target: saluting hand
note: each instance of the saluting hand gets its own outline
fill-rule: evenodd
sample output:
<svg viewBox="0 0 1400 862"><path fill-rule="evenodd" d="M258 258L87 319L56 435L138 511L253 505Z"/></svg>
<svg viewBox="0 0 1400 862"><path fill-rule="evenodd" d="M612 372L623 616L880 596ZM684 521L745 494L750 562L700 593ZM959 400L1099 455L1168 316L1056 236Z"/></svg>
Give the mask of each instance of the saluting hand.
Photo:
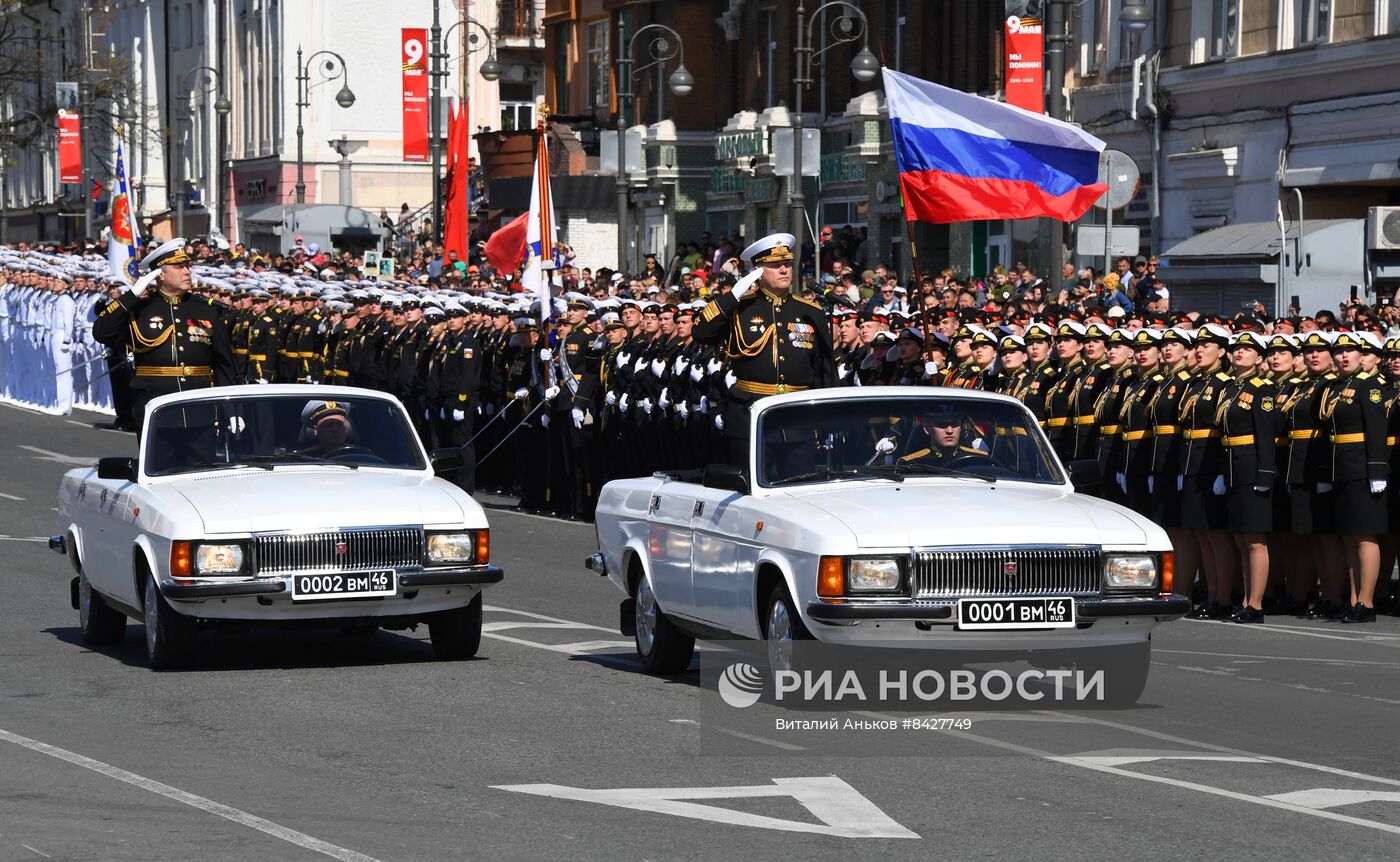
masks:
<svg viewBox="0 0 1400 862"><path fill-rule="evenodd" d="M731 292L735 300L741 299L744 294L762 277L762 267L757 267L747 274L738 279Z"/></svg>

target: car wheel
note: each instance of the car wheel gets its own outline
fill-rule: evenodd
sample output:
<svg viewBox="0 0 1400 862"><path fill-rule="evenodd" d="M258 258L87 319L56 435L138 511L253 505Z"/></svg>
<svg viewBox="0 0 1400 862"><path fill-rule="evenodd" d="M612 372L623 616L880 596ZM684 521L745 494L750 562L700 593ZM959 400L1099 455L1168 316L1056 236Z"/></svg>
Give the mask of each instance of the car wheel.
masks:
<svg viewBox="0 0 1400 862"><path fill-rule="evenodd" d="M694 638L678 630L658 605L647 578L643 575L638 582L635 599L635 645L643 670L650 674L665 675L683 672L689 667L694 651L695 643Z"/></svg>
<svg viewBox="0 0 1400 862"><path fill-rule="evenodd" d="M192 618L174 611L159 591L155 579L152 575L147 579L144 597L144 625L148 667L155 670L171 669L187 664L192 657L195 624Z"/></svg>
<svg viewBox="0 0 1400 862"><path fill-rule="evenodd" d="M85 573L79 573L79 606L81 634L85 643L96 645L114 644L123 641L127 619L124 614L111 608L92 586Z"/></svg>
<svg viewBox="0 0 1400 862"><path fill-rule="evenodd" d="M435 655L441 660L458 660L470 658L476 655L480 645L482 626L482 597L479 592L467 606L434 613L428 623L430 638Z"/></svg>
<svg viewBox="0 0 1400 862"><path fill-rule="evenodd" d="M802 669L801 657L796 654L795 646L800 642L812 640L784 585L780 584L773 589L768 599L764 630L770 673L783 670L798 671Z"/></svg>

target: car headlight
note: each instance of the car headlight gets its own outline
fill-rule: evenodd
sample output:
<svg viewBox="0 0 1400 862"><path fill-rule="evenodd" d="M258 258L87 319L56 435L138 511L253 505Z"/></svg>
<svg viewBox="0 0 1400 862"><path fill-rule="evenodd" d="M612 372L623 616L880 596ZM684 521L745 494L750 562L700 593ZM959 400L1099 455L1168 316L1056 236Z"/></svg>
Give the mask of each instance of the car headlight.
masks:
<svg viewBox="0 0 1400 862"><path fill-rule="evenodd" d="M194 572L196 576L240 574L244 567L244 548L238 544L200 544L195 547L194 560Z"/></svg>
<svg viewBox="0 0 1400 862"><path fill-rule="evenodd" d="M1138 555L1109 555L1105 557L1105 588L1110 591L1126 591L1149 590L1156 586L1158 574L1156 556L1148 553Z"/></svg>
<svg viewBox="0 0 1400 862"><path fill-rule="evenodd" d="M847 586L850 593L873 592L893 592L901 587L901 571L897 559L885 559L850 559L847 574Z"/></svg>
<svg viewBox="0 0 1400 862"><path fill-rule="evenodd" d="M427 564L432 565L457 565L484 562L489 558L489 547L486 543L487 530L433 533L427 534Z"/></svg>

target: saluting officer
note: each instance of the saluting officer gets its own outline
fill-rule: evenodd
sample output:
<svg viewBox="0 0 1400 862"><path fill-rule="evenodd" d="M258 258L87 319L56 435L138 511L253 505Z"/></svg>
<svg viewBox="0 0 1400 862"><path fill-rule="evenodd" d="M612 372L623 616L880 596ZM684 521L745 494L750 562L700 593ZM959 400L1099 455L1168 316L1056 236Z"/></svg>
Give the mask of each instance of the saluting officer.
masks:
<svg viewBox="0 0 1400 862"><path fill-rule="evenodd" d="M149 271L101 311L93 327L93 337L108 346L126 345L135 356L131 387L133 412L139 430L147 402L161 395L187 390L234 383L234 365L228 335L218 311L204 298L191 294L191 259L185 250L185 239L175 238L163 244L143 259L142 264Z"/></svg>
<svg viewBox="0 0 1400 862"><path fill-rule="evenodd" d="M761 397L831 386L835 384L835 368L829 327L823 310L816 302L792 295L795 237L783 233L766 236L747 247L741 256L758 267L738 281L732 290L711 300L694 326L693 335L698 342L724 343L732 377L722 428L730 440L731 462L746 467L749 455L749 417L751 405ZM760 288L750 293L756 282Z"/></svg>

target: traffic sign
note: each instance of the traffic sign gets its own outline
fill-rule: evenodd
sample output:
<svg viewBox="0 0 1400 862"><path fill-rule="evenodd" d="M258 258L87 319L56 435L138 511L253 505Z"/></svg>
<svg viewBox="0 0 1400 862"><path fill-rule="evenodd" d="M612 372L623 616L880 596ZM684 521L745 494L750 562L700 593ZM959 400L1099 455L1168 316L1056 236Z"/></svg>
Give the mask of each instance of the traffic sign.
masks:
<svg viewBox="0 0 1400 862"><path fill-rule="evenodd" d="M1140 172L1134 160L1126 153L1116 150L1106 150L1100 154L1097 182L1108 185L1108 191L1093 205L1101 210L1108 206L1115 210L1123 208L1137 195L1141 181Z"/></svg>

